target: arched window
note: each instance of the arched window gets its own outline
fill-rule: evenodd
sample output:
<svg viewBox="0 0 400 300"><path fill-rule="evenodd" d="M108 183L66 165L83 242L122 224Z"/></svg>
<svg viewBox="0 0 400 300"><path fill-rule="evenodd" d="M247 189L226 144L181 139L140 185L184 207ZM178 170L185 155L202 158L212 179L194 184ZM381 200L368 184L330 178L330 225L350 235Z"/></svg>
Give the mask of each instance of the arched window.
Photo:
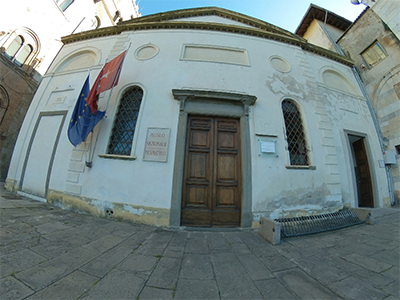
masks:
<svg viewBox="0 0 400 300"><path fill-rule="evenodd" d="M18 51L21 47L24 41L22 37L21 36L17 36L11 43L8 47L5 53L11 58L13 58Z"/></svg>
<svg viewBox="0 0 400 300"><path fill-rule="evenodd" d="M26 60L32 52L33 51L33 47L30 45L27 44L23 45L18 53L15 58L15 62L19 65L23 65Z"/></svg>
<svg viewBox="0 0 400 300"><path fill-rule="evenodd" d="M29 56L33 51L33 47L25 42L24 38L21 36L17 36L10 44L5 52L7 56L20 66L23 65Z"/></svg>
<svg viewBox="0 0 400 300"><path fill-rule="evenodd" d="M288 145L288 149L290 158L290 165L309 165L309 161L306 141L305 136L304 128L300 112L296 104L292 100L285 99L282 103L282 110L284 118L285 124L286 133L286 137Z"/></svg>
<svg viewBox="0 0 400 300"><path fill-rule="evenodd" d="M134 135L138 118L140 108L143 96L143 91L138 85L125 90L119 103L118 111L115 117L114 124L108 147L108 154L123 155L131 156L132 144Z"/></svg>

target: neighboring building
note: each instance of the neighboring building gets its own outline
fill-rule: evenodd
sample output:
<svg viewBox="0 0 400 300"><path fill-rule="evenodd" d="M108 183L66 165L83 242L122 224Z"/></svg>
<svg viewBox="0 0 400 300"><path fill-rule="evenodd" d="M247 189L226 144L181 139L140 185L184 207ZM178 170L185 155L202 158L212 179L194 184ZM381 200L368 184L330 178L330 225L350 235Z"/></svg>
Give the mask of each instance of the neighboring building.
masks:
<svg viewBox="0 0 400 300"><path fill-rule="evenodd" d="M355 71L359 73L373 109L377 118L377 127L381 134L380 138L382 150L385 155L385 167L390 175L388 184L393 203L400 200L400 172L399 168L400 150L400 43L399 39L400 17L400 0L392 1L381 0L377 1L362 1L373 7L367 7L359 17L353 23L347 22L342 18L324 9L314 5L310 5L309 9L295 32L311 42L327 49L346 54L355 61Z"/></svg>
<svg viewBox="0 0 400 300"><path fill-rule="evenodd" d="M352 71L353 61L344 56L311 44L301 37L257 19L219 8L197 8L163 13L121 22L116 26L72 35L62 38L65 44L43 79L25 119L15 148L6 183L7 188L70 209L163 226L227 226L256 227L261 216L272 218L308 215L336 211L346 207L382 207L390 205L386 173L378 164L383 157L373 119L362 91ZM106 110L106 116L85 142L74 148L67 139L67 131L73 110L89 70L91 86L104 64L128 48L117 87L100 95L99 110ZM368 171L362 202L357 201L357 176L352 167L356 163Z"/></svg>
<svg viewBox="0 0 400 300"><path fill-rule="evenodd" d="M311 4L295 32L298 35L304 38L311 43L332 51L337 51L336 46L337 48L336 42L344 32L352 23L352 22L336 14L318 6Z"/></svg>
<svg viewBox="0 0 400 300"><path fill-rule="evenodd" d="M367 8L358 18L354 23L337 42L342 48L355 61L355 65L361 77L370 98L378 120L383 138L384 149L387 168L390 168L393 180L394 191L397 203L400 199L400 113L400 42L399 38L375 12L373 9ZM398 5L391 8L392 14L397 16L396 20L400 23L400 1L398 1ZM379 4L379 0L375 6Z"/></svg>
<svg viewBox="0 0 400 300"><path fill-rule="evenodd" d="M35 70L30 70L30 72L11 62L9 58L0 53L0 181L5 181L15 142L17 138L20 127L33 96L39 85L39 81L33 77L40 76Z"/></svg>
<svg viewBox="0 0 400 300"><path fill-rule="evenodd" d="M400 15L399 11L400 7L400 0L358 0L359 4L363 4L367 6L374 11L376 15L378 15L381 20L398 39L400 39ZM353 0L352 3L356 2Z"/></svg>
<svg viewBox="0 0 400 300"><path fill-rule="evenodd" d="M61 37L71 34L115 25L119 21L139 17L140 15L137 4L131 0L82 0L78 1L70 0L41 0L37 1L25 0L18 0L18 18L8 12L15 11L16 4L11 2L6 2L2 8L2 26L7 28L0 28L1 35L0 40L0 45L2 52L18 65L28 65L42 75L45 73L62 46Z"/></svg>
<svg viewBox="0 0 400 300"><path fill-rule="evenodd" d="M122 0L118 1L108 0L97 1L89 0L82 1L64 0L42 0L36 1L21 0L17 2L9 1L2 4L0 35L0 102L1 106L0 115L0 180L5 180L15 141L27 109L43 75L45 73L62 46L61 37L76 32L80 32L112 25L123 19L128 19L140 16L137 5L131 0Z"/></svg>

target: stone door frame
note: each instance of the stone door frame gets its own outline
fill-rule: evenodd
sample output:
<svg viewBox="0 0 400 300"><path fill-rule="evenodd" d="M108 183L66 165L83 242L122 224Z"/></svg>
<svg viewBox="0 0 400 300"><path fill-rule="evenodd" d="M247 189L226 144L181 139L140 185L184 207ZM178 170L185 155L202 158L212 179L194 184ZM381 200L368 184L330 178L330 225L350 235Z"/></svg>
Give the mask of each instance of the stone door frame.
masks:
<svg viewBox="0 0 400 300"><path fill-rule="evenodd" d="M222 92L199 90L173 89L172 92L174 99L179 101L180 109L178 125L174 164L172 192L171 198L170 221L170 227L179 227L181 223L181 208L183 177L187 126L188 115L209 116L236 118L240 120L241 143L240 147L241 157L242 199L241 222L241 227L245 228L252 226L253 217L252 212L252 181L251 158L251 146L249 116L250 106L254 104L257 99L255 96L244 94Z"/></svg>

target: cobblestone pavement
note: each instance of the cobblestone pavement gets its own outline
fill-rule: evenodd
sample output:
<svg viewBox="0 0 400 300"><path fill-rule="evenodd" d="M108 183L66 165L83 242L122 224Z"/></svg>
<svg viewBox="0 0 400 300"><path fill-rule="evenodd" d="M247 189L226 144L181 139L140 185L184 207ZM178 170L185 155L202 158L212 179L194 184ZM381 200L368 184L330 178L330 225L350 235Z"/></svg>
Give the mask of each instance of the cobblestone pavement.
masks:
<svg viewBox="0 0 400 300"><path fill-rule="evenodd" d="M0 209L1 299L223 299L399 299L399 246L400 242L399 225L400 214L398 208L377 209L375 225L361 225L327 233L287 239L280 245L273 246L253 230L221 231L205 231L171 230L79 214L64 210L5 191L1 185Z"/></svg>

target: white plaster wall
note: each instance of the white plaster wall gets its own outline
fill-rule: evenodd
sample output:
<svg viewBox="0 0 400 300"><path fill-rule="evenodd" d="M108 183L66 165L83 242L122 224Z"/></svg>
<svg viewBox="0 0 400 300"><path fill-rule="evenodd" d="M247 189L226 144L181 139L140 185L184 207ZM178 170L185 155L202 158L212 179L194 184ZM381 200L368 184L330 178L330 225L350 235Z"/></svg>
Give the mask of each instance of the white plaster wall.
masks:
<svg viewBox="0 0 400 300"><path fill-rule="evenodd" d="M56 74L49 72L45 75L33 99L20 130L18 138L14 148L13 155L10 165L8 177L20 182L25 156L32 133L40 112L47 112L69 110L60 139L58 149L54 163L53 168L57 176L50 177L53 188L64 189L65 179L64 170L68 169L68 159L70 155L72 147L67 138L67 133L68 123L71 117L72 111L75 106L77 98L82 88L84 82L88 74L88 68L69 72ZM97 46L102 47L103 59L97 66L93 66L91 73L90 80L92 85L104 63L105 59L110 51L117 38L113 37L98 41L93 41L90 46L96 48ZM78 49L86 48L90 45L86 42L81 42L63 48L50 69L51 72L62 59L73 53ZM65 97L63 103L53 103L54 97L58 92L63 97ZM29 180L29 176L33 178L36 174L25 174L25 180Z"/></svg>
<svg viewBox="0 0 400 300"><path fill-rule="evenodd" d="M101 52L101 66L121 38L126 46L131 42L131 47L126 57L118 86L114 88L98 140L92 169L85 168L73 182L77 195L105 201L160 208L170 208L175 151L175 145L179 111L178 103L172 96L171 89L199 89L252 94L259 99L251 109L250 122L252 161L252 181L253 209L257 216L266 213L278 216L286 210L301 210L312 213L322 209L336 208L342 204L342 194L349 193L350 186L346 184L350 177L348 168L344 159L338 163L336 174L326 160L328 156L320 142L328 138L335 142L338 158L345 158L343 130L350 130L364 133L368 136L373 163L380 159L377 140L367 111L358 95L345 95L323 88L317 88L321 84L320 71L324 68L335 68L356 84L348 67L313 54L307 54L297 47L265 39L217 32L189 30L145 30L118 36L101 38L65 45L51 69L51 73L66 55L86 46L95 47ZM40 111L69 109L59 144L49 188L64 191L73 184L66 182L71 166L70 159L74 154L66 135L69 120L79 92L87 75L87 69L61 74L48 73L37 93L23 125L10 168L9 177L18 181L32 125ZM131 161L100 158L96 154L105 154L119 98L125 88L135 83L144 89L141 115L136 130L132 154L138 159ZM306 133L310 148L310 158L315 170L287 169L289 162L284 134L281 100L289 98L297 102L303 115ZM211 62L187 61L180 60L183 44L194 44L246 48L251 66ZM168 159L166 163L143 161L144 144L148 127L171 128ZM278 156L268 155L258 156L256 134L276 136ZM155 44L160 50L154 58L147 60L137 60L133 55L137 48L148 43ZM57 89L68 89L70 85L72 90L64 104L56 105L45 105L49 95ZM274 70L268 59L277 54L290 64L291 70L287 73ZM316 126L322 118L318 112L324 109L329 112L332 132L317 130ZM361 111L358 118L348 118L336 103L340 102L347 107L347 103L360 107ZM374 176L380 176L375 185L384 185L383 173L374 166ZM91 84L100 70L100 66L91 71ZM100 108L104 107L109 91L100 100ZM379 198L384 194L384 187L378 189ZM335 189L326 185L335 180Z"/></svg>

